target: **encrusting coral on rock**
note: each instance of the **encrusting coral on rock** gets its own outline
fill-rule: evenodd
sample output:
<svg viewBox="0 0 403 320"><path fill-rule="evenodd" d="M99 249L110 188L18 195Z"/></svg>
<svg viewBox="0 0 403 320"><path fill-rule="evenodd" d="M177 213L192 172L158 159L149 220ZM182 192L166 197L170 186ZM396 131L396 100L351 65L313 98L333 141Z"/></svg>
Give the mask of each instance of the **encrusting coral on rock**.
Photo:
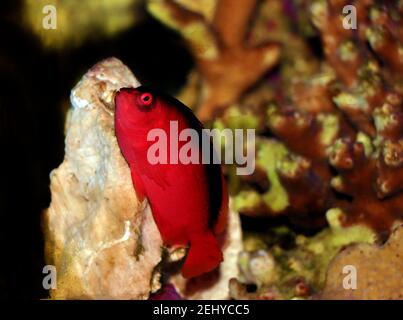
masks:
<svg viewBox="0 0 403 320"><path fill-rule="evenodd" d="M388 241L382 246L366 244L359 244L349 247L344 250L333 260L329 266L325 288L318 298L323 299L356 299L399 300L403 299L403 225L397 225L394 229ZM346 276L345 267L355 267L355 280L348 278L346 283ZM354 288L346 291L345 286Z"/></svg>
<svg viewBox="0 0 403 320"><path fill-rule="evenodd" d="M58 299L147 299L152 293L157 293L165 283L167 276L162 277L164 266L170 262L181 260L186 253L186 248L164 248L161 236L154 221L151 210L146 201L140 202L137 198L130 174L130 170L118 146L114 129L114 97L116 90L125 87L136 87L140 85L128 68L116 58L109 58L97 64L88 71L72 91L71 96L72 108L67 115L65 156L62 164L51 173L51 189L52 201L44 216L45 247L47 263L56 267L57 275L57 288L51 290L51 298ZM228 280L237 276L236 259L242 247L242 237L238 214L232 211L228 216L230 227L222 241L225 261L207 285L192 295L202 294L205 299L225 299L229 297ZM188 283L176 277L175 283L179 289L184 288ZM185 298L193 298L184 291L182 293Z"/></svg>
<svg viewBox="0 0 403 320"><path fill-rule="evenodd" d="M341 249L353 243L374 243L377 239L376 234L367 227L358 225L349 227L341 227L341 219L342 213L338 210L328 210L327 219L330 226L312 237L296 234L286 227L282 226L269 229L264 235L255 233L245 233L244 250L239 256L240 278L232 280L230 290L232 297L236 299L277 299L308 298L317 294L323 289L328 265ZM256 285L256 290L252 292L246 291L246 284Z"/></svg>

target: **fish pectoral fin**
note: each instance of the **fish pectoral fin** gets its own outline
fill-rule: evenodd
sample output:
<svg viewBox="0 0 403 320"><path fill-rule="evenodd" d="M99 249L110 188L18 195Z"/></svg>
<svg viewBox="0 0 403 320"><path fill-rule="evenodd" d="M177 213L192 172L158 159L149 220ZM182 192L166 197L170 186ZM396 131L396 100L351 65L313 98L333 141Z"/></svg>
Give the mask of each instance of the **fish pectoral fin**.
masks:
<svg viewBox="0 0 403 320"><path fill-rule="evenodd" d="M131 173L131 176L134 188L137 196L140 201L143 201L146 196L146 191L143 182L140 177L137 173L135 169L136 168L131 167L130 169Z"/></svg>

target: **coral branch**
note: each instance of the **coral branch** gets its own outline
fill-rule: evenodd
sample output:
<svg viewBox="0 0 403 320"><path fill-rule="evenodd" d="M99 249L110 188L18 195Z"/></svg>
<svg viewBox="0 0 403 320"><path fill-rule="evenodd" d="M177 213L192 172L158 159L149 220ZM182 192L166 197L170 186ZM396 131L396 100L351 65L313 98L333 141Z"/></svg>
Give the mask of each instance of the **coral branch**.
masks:
<svg viewBox="0 0 403 320"><path fill-rule="evenodd" d="M148 8L151 13L166 24L180 32L188 44L194 56L197 67L202 79L201 101L197 111L200 120L209 120L216 114L217 110L223 108L236 101L244 91L250 87L278 62L280 50L278 44L265 44L258 47L249 47L245 38L248 28L249 19L256 5L256 1L252 0L237 1L235 6L234 1L221 0L217 3L213 21L211 25L200 15L186 9L171 0L148 0Z"/></svg>
<svg viewBox="0 0 403 320"><path fill-rule="evenodd" d="M226 48L238 48L243 46L250 17L254 11L256 6L257 0L243 0L239 1L225 0L221 0L217 2L213 23L212 24L214 29L220 36L221 44Z"/></svg>
<svg viewBox="0 0 403 320"><path fill-rule="evenodd" d="M382 160L377 158L376 152L369 138L365 135L359 134L356 141L352 141L347 139L338 140L333 147L330 156L330 162L339 172L339 176L332 178L332 187L338 192L349 196L352 200L345 203L340 203L340 207L346 214L346 219L345 224L364 223L370 225L375 230L381 233L388 233L395 220L403 218L403 195L399 194L386 198L383 197L392 191L392 186L396 188L395 178L384 175L378 176L378 169ZM398 182L402 174L400 173L397 177ZM388 178L393 182L389 182Z"/></svg>

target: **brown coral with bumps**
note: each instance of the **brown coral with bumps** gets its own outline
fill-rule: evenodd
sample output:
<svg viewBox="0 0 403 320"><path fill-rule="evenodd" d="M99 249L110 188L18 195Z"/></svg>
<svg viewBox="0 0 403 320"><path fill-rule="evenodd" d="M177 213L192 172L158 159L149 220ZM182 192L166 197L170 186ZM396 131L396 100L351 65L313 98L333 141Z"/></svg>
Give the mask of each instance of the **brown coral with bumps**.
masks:
<svg viewBox="0 0 403 320"><path fill-rule="evenodd" d="M296 73L292 79L283 74L282 84L276 88L283 94L271 97L272 101L261 101L258 113L251 109L257 118L264 115L266 128L259 128L259 134L272 135L288 149L288 156L276 159L275 171L288 199L288 204L274 214L288 214L295 222L313 225L330 208L342 208L347 214L346 223L365 222L381 232L388 232L393 221L403 216L401 189L402 175L402 89L402 80L391 70L399 70L403 65L402 55L396 54L396 48L402 48L401 31L395 25L402 21L401 8L395 3L366 0L354 2L359 22L356 30L343 28L343 7L351 3L341 0L315 0L303 4L309 9L311 22L317 29L325 59L314 67L316 71L303 74ZM263 189L262 198L273 185L273 174L267 165L257 163L258 174L245 179L244 189L258 185ZM255 200L256 206L247 206L239 211L249 215L273 215L273 207L264 208ZM287 60L280 65L280 70L288 69ZM236 107L245 114L242 104ZM285 174L284 167L293 168ZM266 174L268 182L261 178Z"/></svg>
<svg viewBox="0 0 403 320"><path fill-rule="evenodd" d="M377 132L377 138L374 142L366 135L357 136L356 141L345 139L338 140L333 147L329 157L331 163L340 174L332 179L332 186L336 191L349 196L352 199L339 205L347 214L347 223L365 222L369 224L376 230L382 232L388 232L395 219L403 217L403 196L401 192L402 170L401 136L400 131L403 124L401 114L401 99L396 96L388 96L384 105L374 111L374 115Z"/></svg>

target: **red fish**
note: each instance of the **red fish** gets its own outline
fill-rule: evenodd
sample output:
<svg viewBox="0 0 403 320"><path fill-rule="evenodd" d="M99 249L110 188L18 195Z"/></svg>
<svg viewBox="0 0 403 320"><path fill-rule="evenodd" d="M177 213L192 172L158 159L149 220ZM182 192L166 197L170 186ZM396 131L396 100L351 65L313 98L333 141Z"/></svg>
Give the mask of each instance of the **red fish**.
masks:
<svg viewBox="0 0 403 320"><path fill-rule="evenodd" d="M137 194L140 199L147 198L152 210L154 219L166 246L190 246L182 270L182 275L186 278L192 278L211 271L217 268L223 258L217 237L225 231L228 208L228 195L220 164L207 163L200 160L208 153L203 151L202 144L203 126L194 115L190 109L177 100L169 96L144 87L119 89L115 97L115 133L122 153L130 167L132 179ZM162 129L166 133L168 143L172 135L170 131L170 122L175 120L178 124L178 132L190 128L196 130L200 139L197 146L200 159L199 163L191 163L185 164L180 161L174 162L169 159L167 164L153 164L148 161L147 154L150 147L155 141L147 141L147 136L151 129ZM210 140L210 161L215 150ZM178 141L179 150L188 141ZM166 152L170 155L170 143Z"/></svg>

